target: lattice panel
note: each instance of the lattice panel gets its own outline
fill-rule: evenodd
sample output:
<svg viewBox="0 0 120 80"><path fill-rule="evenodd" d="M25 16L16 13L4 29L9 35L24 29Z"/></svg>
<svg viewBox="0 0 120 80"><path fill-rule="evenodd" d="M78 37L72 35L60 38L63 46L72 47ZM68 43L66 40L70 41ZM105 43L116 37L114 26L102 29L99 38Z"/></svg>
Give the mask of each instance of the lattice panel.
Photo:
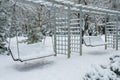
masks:
<svg viewBox="0 0 120 80"><path fill-rule="evenodd" d="M56 16L56 49L58 50L56 50L58 54L67 54L68 50L68 32L67 28L68 30L67 21L67 12L63 9L57 9Z"/></svg>
<svg viewBox="0 0 120 80"><path fill-rule="evenodd" d="M71 52L78 52L79 54L80 50L80 26L79 19L75 18L77 19L71 19L70 22L70 31L71 37L70 36L71 39L71 43L70 41L71 46L70 44L71 48Z"/></svg>
<svg viewBox="0 0 120 80"><path fill-rule="evenodd" d="M67 14L72 15L71 13L69 14L67 10L61 9L57 9L56 14L56 50L58 54L68 54L70 50L70 53L74 52L78 52L79 54L80 50L80 21L79 23L80 19L74 18L72 17L74 16L67 16L69 15ZM69 46L70 48L70 49L68 48ZM70 37L70 41L69 39Z"/></svg>
<svg viewBox="0 0 120 80"><path fill-rule="evenodd" d="M106 30L107 36L106 34L107 42L107 47L110 48L116 48L116 23L108 23L106 26ZM118 34L118 49L120 49L120 29L119 27Z"/></svg>

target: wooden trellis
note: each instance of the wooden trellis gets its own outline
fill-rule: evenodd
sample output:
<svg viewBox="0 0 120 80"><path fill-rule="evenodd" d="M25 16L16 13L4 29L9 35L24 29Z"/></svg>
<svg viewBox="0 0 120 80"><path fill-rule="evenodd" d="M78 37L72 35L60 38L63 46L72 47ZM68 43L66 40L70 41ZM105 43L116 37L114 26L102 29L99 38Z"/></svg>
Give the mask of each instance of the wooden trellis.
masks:
<svg viewBox="0 0 120 80"><path fill-rule="evenodd" d="M87 6L79 4L75 4L71 2L67 1L50 0L44 0L47 2L42 2L42 4L45 4L49 8L53 10L54 18L53 22L54 26L54 50L56 54L67 54L69 59L72 52L76 52L82 55L82 41L83 37L82 35L83 21L82 19L84 14L97 14L105 16L108 15L113 16L116 18L115 28L108 26L106 21L105 33L105 42L109 44L107 44L105 45L105 49L109 48L110 46L114 48L116 48L116 50L118 50L120 46L120 34L119 29L120 27L118 23L118 17L120 16L120 12L118 11L111 10L99 8L97 7ZM73 17L70 15L74 14L75 11L81 15L78 17ZM113 32L109 34L109 28L116 32ZM114 33L114 37L113 35ZM112 38L111 36L112 34Z"/></svg>

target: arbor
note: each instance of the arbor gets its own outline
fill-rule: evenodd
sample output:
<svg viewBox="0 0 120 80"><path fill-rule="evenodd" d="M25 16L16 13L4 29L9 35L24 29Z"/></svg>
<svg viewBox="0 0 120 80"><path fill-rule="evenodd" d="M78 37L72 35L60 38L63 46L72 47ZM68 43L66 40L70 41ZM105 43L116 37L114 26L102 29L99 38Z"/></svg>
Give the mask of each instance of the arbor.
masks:
<svg viewBox="0 0 120 80"><path fill-rule="evenodd" d="M108 20L108 15L107 17L102 15L94 14L85 13L83 16L83 19L85 23L83 26L82 34L84 35L82 35L83 37L86 32L90 35L89 31L90 32L89 30L90 26L90 25L94 23L93 27L94 26L95 26L94 30L95 32L91 34L96 34L97 32L97 35L100 31L100 28L98 28L99 26L97 25L102 24L104 23L107 18ZM107 8L117 10L114 8L118 8L119 10L118 6L120 3L120 1L118 0L112 1L114 0L71 0L78 4L89 5L89 6L93 6L101 8ZM81 14L77 13L75 15L79 18Z"/></svg>

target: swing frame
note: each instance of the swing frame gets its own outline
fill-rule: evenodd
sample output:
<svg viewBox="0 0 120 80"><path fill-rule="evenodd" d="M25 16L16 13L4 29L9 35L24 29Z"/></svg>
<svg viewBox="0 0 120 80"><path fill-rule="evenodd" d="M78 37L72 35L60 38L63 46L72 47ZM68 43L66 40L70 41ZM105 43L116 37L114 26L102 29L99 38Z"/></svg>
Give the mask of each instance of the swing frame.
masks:
<svg viewBox="0 0 120 80"><path fill-rule="evenodd" d="M70 58L71 54L71 42L70 44L71 39L70 36L71 38L70 31L71 33L70 28L70 24L71 26L70 21L70 16L69 16L72 11L75 11L79 13L80 14L79 19L79 23L78 21L79 25L80 33L79 37L80 35L79 46L80 44L79 53L81 57L82 53L82 41L83 37L81 36L83 35L82 32L83 21L82 23L83 14L86 13L98 14L107 16L110 15L114 15L114 16L116 19L116 50L118 50L118 25L119 27L118 20L119 15L120 17L120 12L118 11L106 9L96 7L88 6L80 4L76 4L68 2L55 0L45 0L44 3L47 7L52 8L54 9L54 21L53 23L55 27L54 28L54 51L56 56L58 54L57 50L57 46L56 33L56 18L57 18L55 9L61 8L61 7L65 7L65 9L67 12L67 17L66 15L67 19L67 23L66 23L68 27L68 33L67 33L68 35L67 40L68 38L67 49L67 57ZM54 4L52 6L48 4L47 2L52 3L50 4ZM105 42L107 41L106 38L107 40L106 36L106 32L105 35ZM107 47L107 45L105 45L105 50ZM43 4L43 2L39 2L42 4ZM55 6L53 6L54 5L55 3ZM106 25L106 20L105 23ZM30 58L29 60L31 60Z"/></svg>
<svg viewBox="0 0 120 80"><path fill-rule="evenodd" d="M23 62L34 60L48 57L53 56L57 56L57 54L56 53L48 55L36 57L25 59L21 59L19 48L18 37L17 26L16 29L16 34L15 38L16 36L17 49L17 57L16 59L12 52L10 47L11 45L11 38L9 33L9 38L8 51L14 61L18 61ZM15 4L13 6L13 14L15 14L16 8L15 10L16 3L15 1ZM53 43L53 38L51 38L52 40L52 45L55 45ZM52 3L52 7L54 4L55 3ZM14 24L11 26L16 26ZM12 17L15 18L16 18L16 16ZM46 6L45 4L44 6ZM9 32L10 34L10 31ZM45 40L44 41L45 43ZM53 47L54 46L52 46L52 47ZM55 51L55 50L54 49L54 51Z"/></svg>
<svg viewBox="0 0 120 80"><path fill-rule="evenodd" d="M116 50L118 50L118 25L119 27L118 22L118 18L120 15L120 11L111 10L102 8L95 7L83 5L81 4L75 4L68 1L67 2L65 1L51 0L44 0L52 3L56 3L55 4L60 6L55 6L55 10L56 9L60 8L65 7L65 11L66 10L68 15L67 18L68 23L66 23L68 27L68 35L67 40L68 38L67 51L66 49L67 53L67 57L70 58L71 54L71 48L72 50L71 46L71 42L70 44L71 39L71 35L70 35L71 33L70 28L71 30L70 25L70 16L69 16L71 12L75 11L76 12L80 14L79 19L79 23L78 21L79 25L80 33L79 37L80 35L79 46L80 44L79 53L81 57L82 53L82 43L83 35L82 37L83 33L82 32L83 22L82 20L84 12L86 15L87 13L98 14L106 16L110 15L111 17L111 15L115 17L116 19L116 24L117 22L116 27ZM59 48L59 44L57 47L56 35L56 33L55 35L54 33L55 39L54 41L57 54L59 54L59 53L57 49L58 46ZM105 32L105 43L107 43L107 39L106 30ZM105 44L105 49L107 49L107 44ZM56 25L57 20L56 22L55 20L54 24ZM105 19L105 25L107 21ZM65 46L63 45L65 44L61 45L61 46ZM106 27L104 28L106 29ZM56 17L57 19L57 16Z"/></svg>

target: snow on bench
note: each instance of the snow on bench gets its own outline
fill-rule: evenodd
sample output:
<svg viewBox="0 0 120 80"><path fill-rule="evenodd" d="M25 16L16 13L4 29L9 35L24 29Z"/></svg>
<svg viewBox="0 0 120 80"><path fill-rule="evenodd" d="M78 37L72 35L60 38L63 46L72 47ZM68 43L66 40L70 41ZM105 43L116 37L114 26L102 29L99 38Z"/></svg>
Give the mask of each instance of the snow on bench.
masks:
<svg viewBox="0 0 120 80"><path fill-rule="evenodd" d="M84 36L83 39L86 46L91 46L92 47L105 45L106 44L105 41L103 41L101 37L97 36Z"/></svg>
<svg viewBox="0 0 120 80"><path fill-rule="evenodd" d="M53 55L55 54L52 48L52 44L51 42L52 42L50 37L47 37L46 42L44 45L43 42L36 43L32 44L28 44L23 42L22 44L21 41L27 39L24 37L19 37L19 43L20 41L19 46L19 55L22 60L24 60L34 58L43 57ZM15 58L18 58L18 54L17 47L16 38L12 38L11 41L10 50L11 48L12 53ZM51 47L47 47L50 46L51 46Z"/></svg>

